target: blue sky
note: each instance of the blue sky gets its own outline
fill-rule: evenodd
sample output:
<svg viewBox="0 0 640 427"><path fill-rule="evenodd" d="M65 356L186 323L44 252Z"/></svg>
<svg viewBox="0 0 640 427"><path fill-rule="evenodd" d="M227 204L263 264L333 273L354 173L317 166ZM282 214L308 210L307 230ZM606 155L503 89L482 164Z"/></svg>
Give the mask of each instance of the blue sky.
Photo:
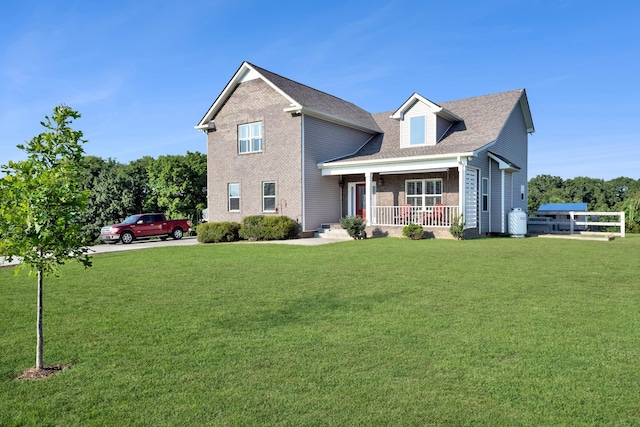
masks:
<svg viewBox="0 0 640 427"><path fill-rule="evenodd" d="M85 133L85 153L126 163L146 155L185 154L187 150L206 152L205 135L193 129L244 60L346 100L374 113L396 109L415 91L436 103L526 87L536 129L529 141L529 179L542 173L567 178L586 176L608 180L622 175L640 180L640 121L637 115L640 108L640 1L616 1L605 7L602 2L570 0L404 1L324 1L320 2L212 1L122 1L108 2L23 0L19 2L3 2L0 18L0 164L25 157L14 145L28 141L43 130L38 123L58 104L65 103L83 114L73 125Z"/></svg>

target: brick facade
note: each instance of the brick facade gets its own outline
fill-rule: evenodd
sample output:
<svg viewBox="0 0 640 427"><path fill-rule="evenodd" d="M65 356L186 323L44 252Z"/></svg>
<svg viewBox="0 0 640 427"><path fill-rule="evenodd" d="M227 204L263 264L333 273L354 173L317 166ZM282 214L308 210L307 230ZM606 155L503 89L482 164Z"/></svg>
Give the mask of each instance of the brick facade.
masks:
<svg viewBox="0 0 640 427"><path fill-rule="evenodd" d="M276 204L279 212L296 220L301 220L302 211L301 194L301 119L282 111L290 103L260 78L241 83L215 116L216 130L208 133L208 197L209 221L241 221L244 216L262 214L271 215L262 211L262 181L276 181ZM263 151L258 153L238 154L238 125L257 121L263 121ZM240 183L240 212L228 212L228 183Z"/></svg>
<svg viewBox="0 0 640 427"><path fill-rule="evenodd" d="M301 223L302 231L311 231L323 224L338 222L342 216L351 214L349 194L351 182L365 182L365 174L370 175L376 184L375 206L390 208L377 210L371 219L379 224L399 226L399 207L406 202L406 180L442 179L442 202L445 206L447 221L433 221L433 211L426 208L422 223L443 229L460 213L471 220L467 224L478 235L504 223L503 206L507 208L526 199L526 173L528 133L535 131L524 89L447 102L439 106L416 93L397 110L373 115L349 102L244 62L195 128L208 131L208 205L210 221L240 221L246 216L260 214L283 214ZM262 121L263 152L238 154L238 125ZM425 117L427 130L435 131L424 144L408 144L409 124L404 117L410 110L420 114L406 117ZM276 182L276 212L263 212L263 182ZM228 186L232 182L240 186L240 210L229 212ZM479 188L488 176L489 213L478 212ZM501 155L502 163L493 160Z"/></svg>

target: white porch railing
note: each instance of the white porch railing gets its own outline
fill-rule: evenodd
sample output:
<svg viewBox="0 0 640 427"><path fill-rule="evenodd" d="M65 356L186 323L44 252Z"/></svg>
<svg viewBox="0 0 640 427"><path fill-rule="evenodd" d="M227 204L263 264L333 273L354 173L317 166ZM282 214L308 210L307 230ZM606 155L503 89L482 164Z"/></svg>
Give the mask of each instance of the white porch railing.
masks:
<svg viewBox="0 0 640 427"><path fill-rule="evenodd" d="M377 206L374 210L374 214L371 219L371 225L392 226L396 226L412 224L420 224L426 227L450 227L454 220L457 216L459 211L458 206L448 206L444 205L432 206L419 206L404 205L400 206Z"/></svg>

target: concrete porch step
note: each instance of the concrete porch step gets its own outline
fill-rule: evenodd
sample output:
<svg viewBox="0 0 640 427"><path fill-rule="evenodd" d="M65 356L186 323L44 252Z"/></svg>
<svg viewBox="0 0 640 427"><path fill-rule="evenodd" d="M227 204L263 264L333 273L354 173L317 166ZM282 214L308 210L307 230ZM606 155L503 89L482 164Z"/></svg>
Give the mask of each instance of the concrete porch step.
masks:
<svg viewBox="0 0 640 427"><path fill-rule="evenodd" d="M322 224L320 228L314 233L314 237L334 239L343 240L352 240L347 231L341 228L339 224Z"/></svg>

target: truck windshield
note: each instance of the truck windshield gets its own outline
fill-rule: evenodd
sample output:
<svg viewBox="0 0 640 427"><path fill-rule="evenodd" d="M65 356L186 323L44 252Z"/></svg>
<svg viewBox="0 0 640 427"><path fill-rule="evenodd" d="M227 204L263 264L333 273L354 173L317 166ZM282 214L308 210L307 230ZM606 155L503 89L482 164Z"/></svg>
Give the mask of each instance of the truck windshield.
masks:
<svg viewBox="0 0 640 427"><path fill-rule="evenodd" d="M128 217L121 223L126 224L132 224L136 223L136 222L140 216L141 215L133 215Z"/></svg>

